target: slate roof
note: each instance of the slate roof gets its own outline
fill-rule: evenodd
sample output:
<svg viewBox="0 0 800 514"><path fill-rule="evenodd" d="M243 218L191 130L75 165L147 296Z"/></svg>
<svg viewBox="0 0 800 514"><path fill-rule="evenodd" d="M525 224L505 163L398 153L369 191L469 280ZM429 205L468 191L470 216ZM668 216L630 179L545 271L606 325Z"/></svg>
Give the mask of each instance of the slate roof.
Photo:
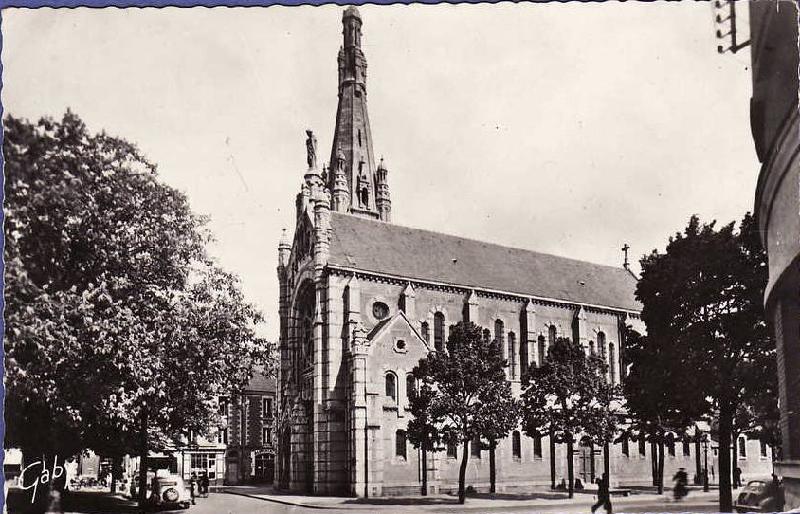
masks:
<svg viewBox="0 0 800 514"><path fill-rule="evenodd" d="M427 280L459 286L488 289L577 303L640 311L642 306L634 299L636 280L626 269L602 265L521 249L507 247L465 238L332 212L331 217L332 234L329 265L387 274L412 279Z"/></svg>
<svg viewBox="0 0 800 514"><path fill-rule="evenodd" d="M275 392L277 389L277 381L274 376L270 377L260 372L256 372L245 388L245 392Z"/></svg>

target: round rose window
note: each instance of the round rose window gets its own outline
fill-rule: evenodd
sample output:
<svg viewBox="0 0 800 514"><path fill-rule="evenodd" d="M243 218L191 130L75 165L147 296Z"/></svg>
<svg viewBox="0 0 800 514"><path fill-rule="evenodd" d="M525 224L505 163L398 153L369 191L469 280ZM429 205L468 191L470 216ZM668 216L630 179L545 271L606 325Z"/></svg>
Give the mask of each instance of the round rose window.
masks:
<svg viewBox="0 0 800 514"><path fill-rule="evenodd" d="M381 302L375 302L372 309L373 315L376 319L381 320L385 319L389 314L389 307L385 303Z"/></svg>

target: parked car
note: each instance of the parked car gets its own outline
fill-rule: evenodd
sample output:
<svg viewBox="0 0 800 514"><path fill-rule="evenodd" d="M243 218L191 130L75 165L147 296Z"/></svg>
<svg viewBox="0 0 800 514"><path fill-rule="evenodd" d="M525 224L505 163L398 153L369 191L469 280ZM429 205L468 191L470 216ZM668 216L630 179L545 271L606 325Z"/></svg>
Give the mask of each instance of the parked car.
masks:
<svg viewBox="0 0 800 514"><path fill-rule="evenodd" d="M152 492L150 498L151 503L156 506L179 506L185 509L190 507L191 501L191 496L181 476L174 474L163 476L156 476L152 481Z"/></svg>
<svg viewBox="0 0 800 514"><path fill-rule="evenodd" d="M770 478L760 479L750 480L739 495L734 506L735 510L740 513L749 512L774 512L781 511L783 507L783 493L779 483Z"/></svg>

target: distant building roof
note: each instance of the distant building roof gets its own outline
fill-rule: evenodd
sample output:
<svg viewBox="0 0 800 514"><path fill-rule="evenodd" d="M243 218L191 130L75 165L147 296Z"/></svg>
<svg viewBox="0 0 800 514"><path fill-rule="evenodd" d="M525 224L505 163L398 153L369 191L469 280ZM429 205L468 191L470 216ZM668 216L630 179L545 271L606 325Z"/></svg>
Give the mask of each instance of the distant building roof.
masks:
<svg viewBox="0 0 800 514"><path fill-rule="evenodd" d="M275 392L277 388L277 382L275 376L269 377L261 373L256 373L246 386L244 391L247 392L255 391L262 392Z"/></svg>
<svg viewBox="0 0 800 514"><path fill-rule="evenodd" d="M412 279L426 280L464 287L481 288L576 303L640 311L642 306L634 299L636 280L628 270L521 249L502 246L435 232L366 219L346 214L332 212L331 225L333 231L329 261L330 265L380 273Z"/></svg>

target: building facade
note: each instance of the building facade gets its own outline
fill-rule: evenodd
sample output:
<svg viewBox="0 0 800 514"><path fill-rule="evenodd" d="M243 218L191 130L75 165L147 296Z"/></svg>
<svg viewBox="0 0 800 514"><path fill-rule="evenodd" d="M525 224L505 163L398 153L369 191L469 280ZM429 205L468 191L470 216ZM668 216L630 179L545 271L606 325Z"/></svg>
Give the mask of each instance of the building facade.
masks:
<svg viewBox="0 0 800 514"><path fill-rule="evenodd" d="M219 439L226 444L224 484L231 485L250 483L272 483L275 475L276 441L275 432L276 406L276 379L257 374L242 392L230 398L224 398L219 407L225 416L226 425L219 431Z"/></svg>
<svg viewBox="0 0 800 514"><path fill-rule="evenodd" d="M367 62L361 48L362 19L356 7L348 7L343 14L343 45L338 54L338 107L329 165L318 163L316 136L307 131L307 166L296 202L296 227L291 240L285 232L278 247L280 292L279 453L276 474L279 486L299 493L371 496L419 493L422 474L426 473L431 492L456 490L461 447L429 453L427 469L421 469L421 455L406 441L412 368L429 352L443 350L449 326L464 319L492 330L508 362L507 377L517 395L527 367L541 363L549 345L558 337L569 337L607 360L610 380L619 384L624 378L622 354L627 325L644 332L634 294L636 280L631 271L392 224L387 165L381 159L376 166L367 107ZM498 491L507 491L551 484L552 475L566 477L566 445L524 435L520 428L501 441L496 453ZM612 479L621 484L650 484L650 445L624 440L612 446L610 464ZM577 445L574 457L575 475L587 484L603 471L602 450L588 445ZM666 453L665 474L670 477L680 466L699 474L699 445L679 443ZM472 444L466 483L479 490L489 488L489 453ZM753 467L762 462L753 454Z"/></svg>
<svg viewBox="0 0 800 514"><path fill-rule="evenodd" d="M775 470L783 479L788 509L800 507L800 156L800 122L798 118L798 7L796 2L770 0L750 2L750 15L753 94L751 101L751 125L756 151L762 165L758 180L754 208L763 242L769 257L769 280L765 295L767 316L774 330L777 348L779 403L781 415L782 454Z"/></svg>

